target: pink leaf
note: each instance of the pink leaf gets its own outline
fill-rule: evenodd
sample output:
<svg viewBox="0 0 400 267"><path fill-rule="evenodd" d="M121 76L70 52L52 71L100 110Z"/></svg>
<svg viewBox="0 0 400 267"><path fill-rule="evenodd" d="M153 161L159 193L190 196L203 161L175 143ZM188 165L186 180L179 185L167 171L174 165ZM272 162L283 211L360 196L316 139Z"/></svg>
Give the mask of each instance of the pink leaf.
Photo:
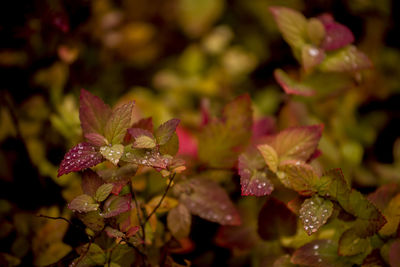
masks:
<svg viewBox="0 0 400 267"><path fill-rule="evenodd" d="M96 151L95 147L89 143L81 143L74 147L66 153L58 171L58 177L65 174L76 171L79 171L96 165L103 161L103 159L100 153Z"/></svg>
<svg viewBox="0 0 400 267"><path fill-rule="evenodd" d="M328 14L325 14L319 17L320 21L323 23L325 30L325 37L321 44L321 48L327 51L336 50L354 42L354 36L350 30L345 26L339 23L335 22L332 16Z"/></svg>
<svg viewBox="0 0 400 267"><path fill-rule="evenodd" d="M140 136L147 136L153 138L154 138L153 134L149 131L144 129L138 128L129 128L128 131L129 135L134 139L135 139Z"/></svg>
<svg viewBox="0 0 400 267"><path fill-rule="evenodd" d="M85 137L89 142L90 143L96 146L103 146L107 144L107 141L105 137L97 133L89 133L84 135Z"/></svg>
<svg viewBox="0 0 400 267"><path fill-rule="evenodd" d="M281 69L276 69L274 72L274 77L278 84L282 87L286 94L290 94L307 96L311 96L315 94L315 92L312 88L297 81L293 79Z"/></svg>
<svg viewBox="0 0 400 267"><path fill-rule="evenodd" d="M130 194L126 194L128 195L118 196L111 196L105 203L103 209L104 213L103 216L104 218L108 218L116 216L121 213L129 211L131 208L131 201L132 199Z"/></svg>
<svg viewBox="0 0 400 267"><path fill-rule="evenodd" d="M80 98L80 105L79 114L83 132L85 136L85 134L93 133L97 133L103 135L105 126L108 120L111 115L111 111L110 107L103 102L99 97L93 95L89 92L83 89L82 88Z"/></svg>
<svg viewBox="0 0 400 267"><path fill-rule="evenodd" d="M193 157L197 157L198 150L198 146L197 139L193 136L187 130L180 126L178 126L176 132L178 136L179 140L179 147L178 154L181 155L188 155Z"/></svg>

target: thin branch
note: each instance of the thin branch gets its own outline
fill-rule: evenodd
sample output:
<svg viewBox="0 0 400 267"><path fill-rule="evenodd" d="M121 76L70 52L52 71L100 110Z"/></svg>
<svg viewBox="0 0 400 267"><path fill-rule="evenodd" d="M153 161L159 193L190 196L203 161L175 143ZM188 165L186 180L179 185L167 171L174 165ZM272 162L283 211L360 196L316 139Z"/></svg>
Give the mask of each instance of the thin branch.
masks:
<svg viewBox="0 0 400 267"><path fill-rule="evenodd" d="M170 180L165 191L160 200L156 206L152 211L146 218L144 223L146 224L147 222L151 217L157 210L160 206L162 203L162 202L166 196L172 184L173 180L175 176L175 172L170 178Z"/></svg>
<svg viewBox="0 0 400 267"><path fill-rule="evenodd" d="M132 194L135 204L138 220L141 227L142 236L144 247L145 245L145 223L143 223L141 217L140 212L140 208L139 204L137 200L136 194L131 185L130 183L129 185L130 189L132 193Z"/></svg>

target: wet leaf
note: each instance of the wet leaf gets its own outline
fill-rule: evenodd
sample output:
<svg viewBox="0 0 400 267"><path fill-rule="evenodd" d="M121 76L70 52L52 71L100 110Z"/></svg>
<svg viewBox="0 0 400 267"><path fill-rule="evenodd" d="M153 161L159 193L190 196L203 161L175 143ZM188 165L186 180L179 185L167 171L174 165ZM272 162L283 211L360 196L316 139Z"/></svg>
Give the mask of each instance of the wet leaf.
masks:
<svg viewBox="0 0 400 267"><path fill-rule="evenodd" d="M84 193L85 194L93 197L95 194L97 190L104 182L95 172L89 169L90 170L86 170L83 172L82 185L81 183L82 190Z"/></svg>
<svg viewBox="0 0 400 267"><path fill-rule="evenodd" d="M89 92L83 89L82 88L80 98L80 102L79 115L82 127L83 133L85 134L96 133L104 136L104 128L108 120L111 115L111 110L109 106L105 104L99 97L93 95Z"/></svg>
<svg viewBox="0 0 400 267"><path fill-rule="evenodd" d="M361 70L370 68L372 67L372 63L368 57L364 53L359 51L355 46L351 45L343 48L327 55L323 61L319 66L319 70L326 72L353 72Z"/></svg>
<svg viewBox="0 0 400 267"><path fill-rule="evenodd" d="M173 236L177 239L181 239L189 236L191 226L191 222L192 218L190 212L186 207L185 205L181 204L177 205L177 206L170 210L167 216L167 226Z"/></svg>
<svg viewBox="0 0 400 267"><path fill-rule="evenodd" d="M89 143L80 143L71 149L65 154L64 158L61 163L58 172L58 177L71 172L78 171L91 167L95 166L103 161L103 159L100 153L96 151L95 147Z"/></svg>
<svg viewBox="0 0 400 267"><path fill-rule="evenodd" d="M133 176L136 174L138 168L137 165L131 164L126 164L126 165L116 168L100 170L97 171L98 175L105 181L110 182L114 182L114 183L127 181Z"/></svg>
<svg viewBox="0 0 400 267"><path fill-rule="evenodd" d="M92 212L84 213L77 213L78 217L86 226L94 231L98 232L102 230L103 229L105 224L104 219L104 218L100 216L99 211L90 211Z"/></svg>
<svg viewBox="0 0 400 267"><path fill-rule="evenodd" d="M310 266L315 267L348 267L353 265L348 261L346 257L339 256L337 252L339 247L335 243L330 240L314 240L296 250L292 255L291 262L295 264Z"/></svg>
<svg viewBox="0 0 400 267"><path fill-rule="evenodd" d="M224 225L238 225L241 221L237 210L229 198L224 189L214 182L206 179L194 178L180 184L175 185L174 190L180 197L180 202L184 204L189 209L191 213L204 219Z"/></svg>
<svg viewBox="0 0 400 267"><path fill-rule="evenodd" d="M310 235L315 232L317 232L320 227L323 226L331 215L333 210L333 204L330 200L324 199L318 196L314 196L305 200L301 206L300 211L300 218L304 226L304 228L308 235Z"/></svg>
<svg viewBox="0 0 400 267"><path fill-rule="evenodd" d="M120 238L125 237L125 234L116 229L113 228L108 226L106 227L104 228L106 229L104 229L108 236L114 238Z"/></svg>
<svg viewBox="0 0 400 267"><path fill-rule="evenodd" d="M269 8L274 17L279 29L282 34L285 41L294 49L300 49L303 45L307 37L307 21L305 17L299 12L290 8L274 6Z"/></svg>
<svg viewBox="0 0 400 267"><path fill-rule="evenodd" d="M97 133L89 133L84 135L84 136L88 141L88 142L96 146L102 146L107 145L108 142L107 141L105 137Z"/></svg>
<svg viewBox="0 0 400 267"><path fill-rule="evenodd" d="M135 164L147 166L159 169L165 169L168 165L172 163L172 157L167 155L161 155L157 148L151 149L152 150L146 149L138 149L127 147L125 149L125 154L123 158L124 161L133 163Z"/></svg>
<svg viewBox="0 0 400 267"><path fill-rule="evenodd" d="M339 255L346 256L351 256L359 254L369 250L371 245L370 246L370 241L371 240L358 237L355 232L351 229L346 231L345 231L340 238L339 243L339 247L338 251Z"/></svg>
<svg viewBox="0 0 400 267"><path fill-rule="evenodd" d="M156 144L155 140L151 137L144 135L137 137L134 142L133 147L136 148L143 148L150 149L155 147L156 145Z"/></svg>
<svg viewBox="0 0 400 267"><path fill-rule="evenodd" d="M125 104L120 105L113 110L111 116L108 120L105 126L104 131L104 135L110 144L114 145L115 144L119 144L123 141L127 131L131 124L132 108L133 110L134 102L132 101Z"/></svg>
<svg viewBox="0 0 400 267"><path fill-rule="evenodd" d="M104 218L108 218L113 217L121 213L129 211L131 208L131 201L132 199L130 194L126 194L128 195L118 196L113 195L104 203L103 212L103 216Z"/></svg>
<svg viewBox="0 0 400 267"><path fill-rule="evenodd" d="M329 51L338 49L350 44L354 41L354 37L351 31L345 26L341 24L336 22L331 18L326 19L329 15L325 15L325 20L323 17L320 20L323 24L325 31L325 37L322 42L321 47L325 50Z"/></svg>
<svg viewBox="0 0 400 267"><path fill-rule="evenodd" d="M265 203L260 211L258 219L258 232L261 238L265 240L273 240L278 239L282 236L290 236L296 234L297 224L297 219L295 214L290 211L284 203L272 197L265 202ZM273 216L270 215L273 214Z"/></svg>
<svg viewBox="0 0 400 267"><path fill-rule="evenodd" d="M306 96L311 96L315 94L315 91L310 87L292 79L289 75L282 70L281 69L277 69L274 71L274 75L275 79L285 92L286 94L290 94Z"/></svg>
<svg viewBox="0 0 400 267"><path fill-rule="evenodd" d="M296 191L304 195L309 195L316 191L316 185L319 180L318 176L311 166L305 163L297 161L286 161L279 167L279 171L277 172L277 176L279 179L286 187Z"/></svg>
<svg viewBox="0 0 400 267"><path fill-rule="evenodd" d="M99 206L91 196L83 194L75 198L69 203L68 208L74 211L81 212L86 212L98 210Z"/></svg>
<svg viewBox="0 0 400 267"><path fill-rule="evenodd" d="M175 132L177 127L180 122L180 120L178 119L172 119L164 123L158 127L154 134L157 142L159 145L163 145L167 143L171 138Z"/></svg>
<svg viewBox="0 0 400 267"><path fill-rule="evenodd" d="M106 184L101 185L96 191L94 198L96 201L101 202L105 200L110 194L114 186L114 185L110 183L106 183Z"/></svg>
<svg viewBox="0 0 400 267"><path fill-rule="evenodd" d="M105 158L111 162L115 165L117 165L124 152L124 146L120 144L117 144L110 147L111 146L104 146L100 148L100 152L103 156Z"/></svg>
<svg viewBox="0 0 400 267"><path fill-rule="evenodd" d="M312 45L304 45L302 48L301 53L302 65L305 70L308 71L312 69L321 63L325 57L325 52L317 47Z"/></svg>

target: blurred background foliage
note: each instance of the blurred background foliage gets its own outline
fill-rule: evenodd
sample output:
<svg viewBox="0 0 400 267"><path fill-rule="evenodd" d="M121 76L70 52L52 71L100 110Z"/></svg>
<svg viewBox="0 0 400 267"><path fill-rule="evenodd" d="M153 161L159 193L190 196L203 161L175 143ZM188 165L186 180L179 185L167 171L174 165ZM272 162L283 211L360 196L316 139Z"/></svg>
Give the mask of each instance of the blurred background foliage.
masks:
<svg viewBox="0 0 400 267"><path fill-rule="evenodd" d="M78 112L80 88L85 88L111 104L134 99L137 118L152 116L156 126L173 117L181 119L180 136L196 136L205 112L217 115L225 104L240 94L249 93L252 99L255 120L263 119L270 124L272 132L291 126L324 123L326 127L319 147L323 154L318 162L324 170L340 166L351 183L365 194L371 192L383 184L400 181L400 77L399 1L356 0L352 1L290 0L100 0L40 1L3 1L0 10L0 68L1 73L0 140L0 264L18 265L23 264L48 265L66 255L81 242L79 234L64 222L37 218L37 214L70 218L71 214L64 205L80 193L80 177L76 173L56 178L56 172L65 152L82 139ZM282 68L288 71L300 69L288 46L283 40L268 8L275 5L291 7L310 17L326 12L332 13L337 21L349 27L354 33L357 45L373 62L374 68L362 73L355 84L343 90L328 90L337 87L335 78L320 81L321 90L330 92L314 98L287 96L273 79L273 69ZM214 238L218 226L200 220L194 223L191 236L195 244L194 251L184 256L196 266L249 265L249 259L236 249L232 251L215 245ZM237 175L215 174L213 179L227 183L226 188L244 211L257 214L252 208L252 199L240 200ZM261 259L250 261L255 266L272 266L268 254L280 249L272 243L264 243L253 254Z"/></svg>

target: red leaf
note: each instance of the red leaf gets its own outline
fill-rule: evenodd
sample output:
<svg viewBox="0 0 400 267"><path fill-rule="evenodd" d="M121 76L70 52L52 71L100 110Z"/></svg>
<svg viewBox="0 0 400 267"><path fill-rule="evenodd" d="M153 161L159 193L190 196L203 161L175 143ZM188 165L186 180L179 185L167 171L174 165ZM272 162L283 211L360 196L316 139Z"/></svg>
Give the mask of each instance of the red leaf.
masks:
<svg viewBox="0 0 400 267"><path fill-rule="evenodd" d="M325 30L325 37L320 47L327 51L336 50L354 42L354 36L350 30L345 26L339 23L335 22L333 18L329 14L325 14L318 18L323 23Z"/></svg>
<svg viewBox="0 0 400 267"><path fill-rule="evenodd" d="M111 196L105 203L103 209L104 213L102 217L107 218L113 217L121 213L129 211L131 208L131 201L132 199L130 194L126 194L128 195L120 196Z"/></svg>
<svg viewBox="0 0 400 267"><path fill-rule="evenodd" d="M103 159L100 153L96 151L95 147L89 143L81 143L74 147L66 153L58 171L58 177L71 172L78 171L91 167L95 166L103 161Z"/></svg>
<svg viewBox="0 0 400 267"><path fill-rule="evenodd" d="M154 138L153 134L149 131L144 129L138 128L130 128L129 127L128 132L131 137L131 138L135 139L140 136L147 136L153 138Z"/></svg>
<svg viewBox="0 0 400 267"><path fill-rule="evenodd" d="M188 132L187 130L180 126L178 126L176 132L178 136L179 140L179 147L178 154L181 155L189 155L187 156L197 157L198 150L198 146L197 139Z"/></svg>
<svg viewBox="0 0 400 267"><path fill-rule="evenodd" d="M140 128L146 130L150 132L153 132L153 124L152 117L147 117L149 118L145 118L141 119L132 126L132 128Z"/></svg>
<svg viewBox="0 0 400 267"><path fill-rule="evenodd" d="M84 193L88 195L93 197L100 186L105 183L96 173L89 169L85 171L84 171L83 175L82 182L81 186Z"/></svg>
<svg viewBox="0 0 400 267"><path fill-rule="evenodd" d="M85 134L84 136L89 142L90 143L96 146L103 146L107 144L107 141L105 137L97 133L87 133L89 134Z"/></svg>
<svg viewBox="0 0 400 267"><path fill-rule="evenodd" d="M82 88L80 98L80 105L79 114L83 132L83 134L96 133L103 135L104 133L104 128L108 120L112 113L110 107L103 102L99 97L93 95L89 92L83 89Z"/></svg>

